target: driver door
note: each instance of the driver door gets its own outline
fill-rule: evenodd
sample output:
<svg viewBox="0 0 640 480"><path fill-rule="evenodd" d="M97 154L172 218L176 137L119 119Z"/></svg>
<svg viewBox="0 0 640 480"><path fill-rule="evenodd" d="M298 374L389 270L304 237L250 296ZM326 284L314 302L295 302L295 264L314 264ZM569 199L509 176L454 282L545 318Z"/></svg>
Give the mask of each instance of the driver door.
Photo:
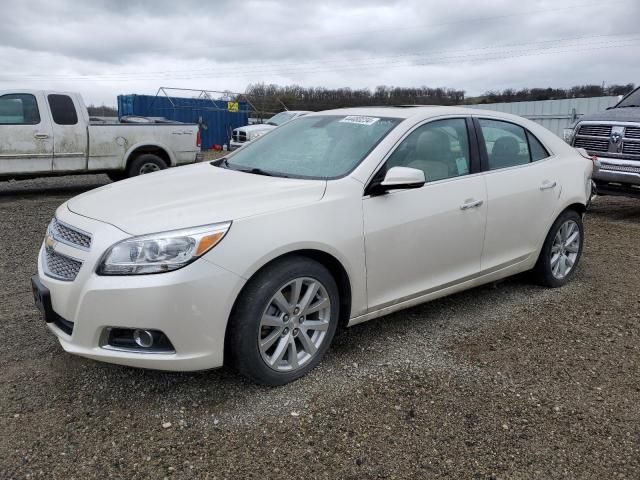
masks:
<svg viewBox="0 0 640 480"><path fill-rule="evenodd" d="M50 122L46 116L46 112L41 94L14 93L0 94L0 176L13 174L24 175L46 173L52 171L53 147L53 137Z"/></svg>
<svg viewBox="0 0 640 480"><path fill-rule="evenodd" d="M378 196L364 195L363 205L368 301L369 311L375 310L444 288L479 274L487 212L486 208L487 194L483 176L475 174L479 169L477 145L470 121L464 118L450 118L426 123L413 130L392 153L374 179L382 177L389 168L396 166L418 168L424 171L426 184L420 188L391 191ZM470 131L474 141L470 142Z"/></svg>

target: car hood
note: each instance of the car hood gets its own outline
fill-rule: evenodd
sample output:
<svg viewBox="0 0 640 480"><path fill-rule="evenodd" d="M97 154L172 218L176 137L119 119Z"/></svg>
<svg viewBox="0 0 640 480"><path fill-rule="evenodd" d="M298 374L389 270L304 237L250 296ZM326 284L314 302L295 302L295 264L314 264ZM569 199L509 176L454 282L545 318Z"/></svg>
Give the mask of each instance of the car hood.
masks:
<svg viewBox="0 0 640 480"><path fill-rule="evenodd" d="M237 128L234 130L238 131L242 131L248 133L252 133L265 131L269 131L277 127L273 125L261 124L256 124L254 125L249 125L242 127Z"/></svg>
<svg viewBox="0 0 640 480"><path fill-rule="evenodd" d="M77 196L68 201L67 208L77 214L111 224L132 235L140 235L233 220L297 206L318 201L323 197L327 181L271 177L215 167L206 162L198 165L178 167L125 180L104 186Z"/></svg>
<svg viewBox="0 0 640 480"><path fill-rule="evenodd" d="M640 122L640 107L628 107L626 108L616 108L595 113L583 115L578 121L580 122L585 121L612 121L635 122Z"/></svg>

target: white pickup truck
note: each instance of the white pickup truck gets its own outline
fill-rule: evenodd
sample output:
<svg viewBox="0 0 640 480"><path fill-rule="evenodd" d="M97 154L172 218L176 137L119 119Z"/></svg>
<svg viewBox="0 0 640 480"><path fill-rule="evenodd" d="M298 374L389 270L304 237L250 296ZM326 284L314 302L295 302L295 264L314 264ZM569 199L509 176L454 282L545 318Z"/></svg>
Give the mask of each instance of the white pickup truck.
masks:
<svg viewBox="0 0 640 480"><path fill-rule="evenodd" d="M22 178L87 173L106 173L114 180L146 173L174 166L192 163L201 160L199 127L194 124L168 123L108 123L92 124L80 94L29 90L0 91L0 179Z"/></svg>

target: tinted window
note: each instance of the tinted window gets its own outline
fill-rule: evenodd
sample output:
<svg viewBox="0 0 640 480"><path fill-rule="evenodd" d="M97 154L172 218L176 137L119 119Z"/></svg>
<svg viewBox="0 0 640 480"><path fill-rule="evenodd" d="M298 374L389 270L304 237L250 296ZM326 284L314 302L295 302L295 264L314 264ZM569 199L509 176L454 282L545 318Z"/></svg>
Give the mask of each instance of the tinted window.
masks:
<svg viewBox="0 0 640 480"><path fill-rule="evenodd" d="M317 178L337 178L345 175L356 167L369 153L402 119L352 115L324 115L320 116L304 116L274 129L259 139L246 144L228 157L228 168L239 170L260 169L274 175Z"/></svg>
<svg viewBox="0 0 640 480"><path fill-rule="evenodd" d="M440 180L468 174L470 170L470 160L468 136L465 119L447 119L428 123L414 130L398 147L389 158L386 165L387 170L392 167L401 166L419 169L423 171L427 182Z"/></svg>
<svg viewBox="0 0 640 480"><path fill-rule="evenodd" d="M53 94L48 95L48 100L54 122L59 125L73 125L77 124L78 120L75 107L71 98L67 95Z"/></svg>
<svg viewBox="0 0 640 480"><path fill-rule="evenodd" d="M479 119L480 124L488 158L489 170L505 168L530 163L530 158L529 149L525 131L522 127L511 123L493 120Z"/></svg>
<svg viewBox="0 0 640 480"><path fill-rule="evenodd" d="M36 99L33 95L27 94L9 94L0 96L0 124L11 125L35 125L40 123L40 117Z"/></svg>
<svg viewBox="0 0 640 480"><path fill-rule="evenodd" d="M534 135L527 131L527 136L529 141L529 145L531 154L531 160L534 161L540 160L549 157L549 153L545 148Z"/></svg>

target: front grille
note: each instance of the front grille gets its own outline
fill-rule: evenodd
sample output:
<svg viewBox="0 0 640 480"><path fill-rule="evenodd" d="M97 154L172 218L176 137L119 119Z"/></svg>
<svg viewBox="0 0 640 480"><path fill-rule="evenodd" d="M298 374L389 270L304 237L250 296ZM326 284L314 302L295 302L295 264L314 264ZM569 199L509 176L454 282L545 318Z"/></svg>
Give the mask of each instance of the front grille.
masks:
<svg viewBox="0 0 640 480"><path fill-rule="evenodd" d="M242 131L233 131L232 133L232 137L233 141L238 142L246 142L247 140L247 136L246 132Z"/></svg>
<svg viewBox="0 0 640 480"><path fill-rule="evenodd" d="M582 125L579 130L578 135L594 136L601 137L609 137L611 133L612 129L612 125Z"/></svg>
<svg viewBox="0 0 640 480"><path fill-rule="evenodd" d="M46 267L45 274L56 279L67 281L73 281L76 277L82 265L81 261L66 256L49 249L45 249L45 259Z"/></svg>
<svg viewBox="0 0 640 480"><path fill-rule="evenodd" d="M627 138L640 139L640 127L627 127L625 130L625 137Z"/></svg>
<svg viewBox="0 0 640 480"><path fill-rule="evenodd" d="M577 137L574 146L577 148L584 148L589 151L607 152L609 147L609 143L608 139L603 139L587 138Z"/></svg>
<svg viewBox="0 0 640 480"><path fill-rule="evenodd" d="M640 155L640 143L632 142L625 142L622 149L622 153L636 155Z"/></svg>
<svg viewBox="0 0 640 480"><path fill-rule="evenodd" d="M75 247L81 248L85 250L89 250L91 245L91 236L68 225L61 222L54 217L50 225L50 235L57 240Z"/></svg>

